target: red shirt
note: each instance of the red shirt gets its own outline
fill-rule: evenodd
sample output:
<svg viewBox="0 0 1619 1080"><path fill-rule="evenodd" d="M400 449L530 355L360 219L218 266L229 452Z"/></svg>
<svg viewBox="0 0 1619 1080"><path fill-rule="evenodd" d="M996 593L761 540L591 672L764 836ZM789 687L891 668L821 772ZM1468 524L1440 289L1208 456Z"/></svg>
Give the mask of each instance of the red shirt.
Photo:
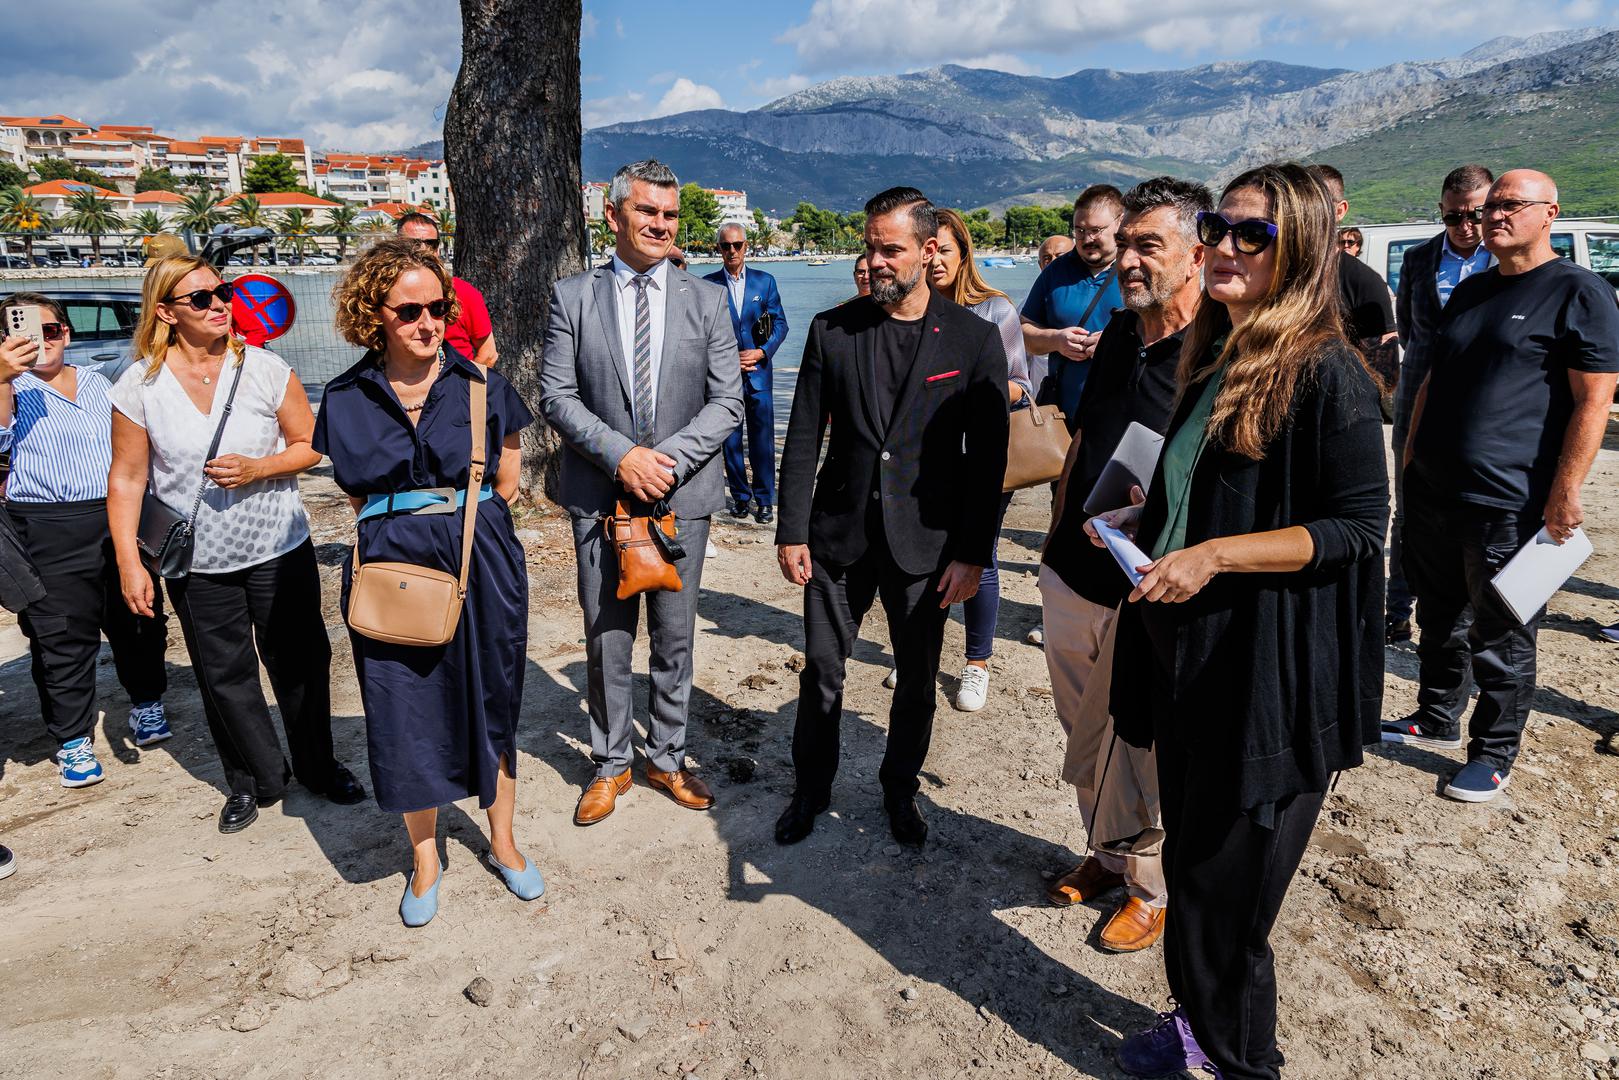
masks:
<svg viewBox="0 0 1619 1080"><path fill-rule="evenodd" d="M445 336L445 345L460 351L470 360L475 358L477 346L492 334L492 324L485 300L478 289L463 279L455 276L453 283L460 309L460 314L457 320L446 327Z"/></svg>

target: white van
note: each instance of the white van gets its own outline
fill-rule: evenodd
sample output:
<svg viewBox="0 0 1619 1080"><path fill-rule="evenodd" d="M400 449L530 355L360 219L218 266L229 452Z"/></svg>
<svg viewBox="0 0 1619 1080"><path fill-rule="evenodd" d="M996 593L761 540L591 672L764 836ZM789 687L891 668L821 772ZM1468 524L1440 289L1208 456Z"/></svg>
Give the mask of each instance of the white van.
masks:
<svg viewBox="0 0 1619 1080"><path fill-rule="evenodd" d="M1554 223L1551 238L1554 249L1564 257L1572 259L1602 276L1619 291L1619 219L1560 219ZM1384 277L1391 291L1397 293L1405 252L1443 231L1443 225L1437 222L1358 226L1364 237L1359 258Z"/></svg>

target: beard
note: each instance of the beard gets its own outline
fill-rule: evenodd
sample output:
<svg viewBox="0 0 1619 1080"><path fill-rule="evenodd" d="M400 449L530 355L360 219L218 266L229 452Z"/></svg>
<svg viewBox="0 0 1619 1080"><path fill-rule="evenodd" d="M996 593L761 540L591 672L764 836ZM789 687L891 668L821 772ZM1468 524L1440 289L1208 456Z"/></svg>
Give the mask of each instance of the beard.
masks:
<svg viewBox="0 0 1619 1080"><path fill-rule="evenodd" d="M870 282L871 298L880 305L888 306L900 303L915 289L922 279L923 266L919 263L916 271L908 281L901 281L892 271L874 272L871 276Z"/></svg>
<svg viewBox="0 0 1619 1080"><path fill-rule="evenodd" d="M1178 290L1164 278L1156 278L1142 270L1133 270L1120 281L1123 300L1126 307L1133 311L1148 311L1164 307L1174 300ZM1131 289L1123 288L1128 284L1135 284L1139 288Z"/></svg>

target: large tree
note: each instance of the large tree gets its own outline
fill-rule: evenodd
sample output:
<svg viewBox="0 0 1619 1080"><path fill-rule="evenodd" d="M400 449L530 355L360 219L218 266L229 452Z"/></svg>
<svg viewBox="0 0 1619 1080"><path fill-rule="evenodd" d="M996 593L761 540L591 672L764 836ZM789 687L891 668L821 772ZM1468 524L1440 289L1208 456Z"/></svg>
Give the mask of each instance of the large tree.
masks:
<svg viewBox="0 0 1619 1080"><path fill-rule="evenodd" d="M125 224L121 215L115 211L110 200L97 194L92 190L81 190L71 195L67 201L65 212L60 223L64 232L87 236L90 240L95 261L101 263L101 236L121 230Z"/></svg>
<svg viewBox="0 0 1619 1080"><path fill-rule="evenodd" d="M300 183L301 178L291 158L284 154L274 153L260 157L245 173L242 180L244 191L251 193L314 193Z"/></svg>
<svg viewBox="0 0 1619 1080"><path fill-rule="evenodd" d="M718 202L714 195L694 182L687 182L680 188L680 241L683 248L711 249L715 241L717 228L723 215Z"/></svg>
<svg viewBox="0 0 1619 1080"><path fill-rule="evenodd" d="M462 65L449 101L444 128L447 165L457 201L456 272L485 292L499 344L499 367L534 413L539 415L539 371L553 282L584 267L585 229L580 192L580 45L581 0L462 0ZM557 436L539 423L524 432L523 488L555 493Z"/></svg>

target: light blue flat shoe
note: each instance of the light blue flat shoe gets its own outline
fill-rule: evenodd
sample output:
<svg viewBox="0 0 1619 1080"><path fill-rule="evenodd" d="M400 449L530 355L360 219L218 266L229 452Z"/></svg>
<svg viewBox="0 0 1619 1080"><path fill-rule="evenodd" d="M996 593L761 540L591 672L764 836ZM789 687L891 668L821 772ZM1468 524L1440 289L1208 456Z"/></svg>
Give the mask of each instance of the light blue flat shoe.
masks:
<svg viewBox="0 0 1619 1080"><path fill-rule="evenodd" d="M405 926L413 928L424 926L434 918L438 909L438 892L444 876L445 868L441 862L438 878L430 889L420 897L414 895L411 887L414 877L414 870L409 874L399 910L401 918Z"/></svg>
<svg viewBox="0 0 1619 1080"><path fill-rule="evenodd" d="M520 870L513 870L503 865L490 851L487 857L488 864L501 876L509 890L521 900L530 901L538 898L544 893L545 885L542 875L530 860L525 859L525 866Z"/></svg>

